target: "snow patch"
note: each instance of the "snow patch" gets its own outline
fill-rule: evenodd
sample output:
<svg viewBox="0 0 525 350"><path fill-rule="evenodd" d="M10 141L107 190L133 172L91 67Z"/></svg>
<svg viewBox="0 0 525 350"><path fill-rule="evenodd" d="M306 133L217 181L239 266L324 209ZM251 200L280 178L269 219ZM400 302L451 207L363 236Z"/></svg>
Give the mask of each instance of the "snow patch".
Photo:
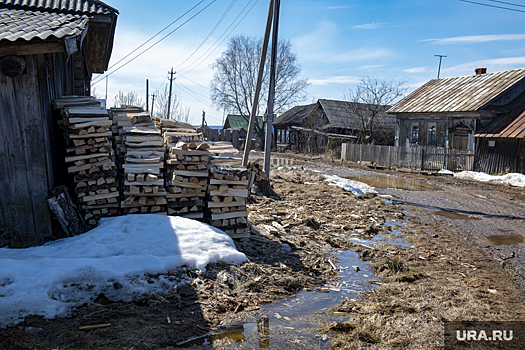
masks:
<svg viewBox="0 0 525 350"><path fill-rule="evenodd" d="M336 175L329 175L323 174L325 181L329 182L329 185L332 185L340 187L346 190L351 192L355 195L362 195L368 193L377 193L374 187L368 185L364 183L352 180L342 178Z"/></svg>
<svg viewBox="0 0 525 350"><path fill-rule="evenodd" d="M468 171L464 171L459 173L455 173L453 176L462 179L471 179L483 182L488 182L506 184L517 187L525 187L525 174L517 173L512 173L504 175L498 176L485 174L487 173Z"/></svg>
<svg viewBox="0 0 525 350"><path fill-rule="evenodd" d="M84 234L48 243L42 246L20 249L0 248L0 326L16 324L28 315L40 315L48 318L68 316L71 308L93 300L102 292L108 299L128 301L145 294L166 292L181 282L167 276L149 280L148 274L163 274L184 264L204 271L207 264L221 261L229 263L241 263L247 261L246 256L236 250L233 240L221 230L199 222L185 218L146 214L102 219L100 226Z"/></svg>

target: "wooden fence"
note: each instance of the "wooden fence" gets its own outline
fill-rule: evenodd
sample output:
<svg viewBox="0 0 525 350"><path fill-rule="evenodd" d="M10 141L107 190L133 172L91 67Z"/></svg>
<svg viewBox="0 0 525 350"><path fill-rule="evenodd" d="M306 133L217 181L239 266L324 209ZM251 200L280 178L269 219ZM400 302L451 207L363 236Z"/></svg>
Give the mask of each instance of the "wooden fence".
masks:
<svg viewBox="0 0 525 350"><path fill-rule="evenodd" d="M454 171L474 170L474 161L475 155L474 151L448 149L444 148L416 146L410 147L382 146L344 143L342 146L341 158L347 161L358 162L369 162L374 164L379 167L395 168L406 168L425 171L438 171L441 169L446 169Z"/></svg>
<svg viewBox="0 0 525 350"><path fill-rule="evenodd" d="M239 130L231 129L205 129L204 136L210 141L224 141L231 142L234 147L238 149L245 143L246 132L239 132Z"/></svg>

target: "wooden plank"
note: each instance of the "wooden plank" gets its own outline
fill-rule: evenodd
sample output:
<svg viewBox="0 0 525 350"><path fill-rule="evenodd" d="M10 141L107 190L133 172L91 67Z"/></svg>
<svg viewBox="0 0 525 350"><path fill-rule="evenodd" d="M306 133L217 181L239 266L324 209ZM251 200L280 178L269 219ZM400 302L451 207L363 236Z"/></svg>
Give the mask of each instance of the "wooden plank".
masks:
<svg viewBox="0 0 525 350"><path fill-rule="evenodd" d="M161 146L163 145L163 141L153 141L141 142L135 143L126 141L125 144L126 145L132 147L144 147L157 146Z"/></svg>
<svg viewBox="0 0 525 350"><path fill-rule="evenodd" d="M87 118L69 118L69 124L83 123L90 122L96 122L100 121L105 122L109 120L109 117L91 117Z"/></svg>
<svg viewBox="0 0 525 350"><path fill-rule="evenodd" d="M73 139L92 138L107 137L111 137L113 133L109 132L104 132L106 133L94 133L83 135L79 135L71 134L70 133L69 138Z"/></svg>
<svg viewBox="0 0 525 350"><path fill-rule="evenodd" d="M69 128L72 129L78 129L87 128L92 126L109 127L114 123L110 120L103 120L101 121L92 121L81 123L73 124L70 122Z"/></svg>
<svg viewBox="0 0 525 350"><path fill-rule="evenodd" d="M192 156L210 156L210 154L208 151L194 150L183 150L172 147L171 146L170 153L172 154L176 154Z"/></svg>
<svg viewBox="0 0 525 350"><path fill-rule="evenodd" d="M162 186L164 185L164 180L162 179L157 180L159 181L151 182L143 182L135 181L131 182L129 181L125 181L125 186L151 186L155 185Z"/></svg>
<svg viewBox="0 0 525 350"><path fill-rule="evenodd" d="M248 180L244 181L225 180L221 180L215 179L211 178L213 179L210 179L210 184L214 185L215 184L237 185L241 185L248 186L249 182Z"/></svg>
<svg viewBox="0 0 525 350"><path fill-rule="evenodd" d="M84 170L88 170L92 168L93 166L97 167L107 165L114 165L113 161L112 161L109 159L104 161L93 163L91 163L79 166L69 167L68 169L68 173L78 172Z"/></svg>
<svg viewBox="0 0 525 350"><path fill-rule="evenodd" d="M223 202L217 203L210 201L207 206L209 207L207 208L217 208L232 207L245 206L247 202L243 201L234 201L227 203Z"/></svg>
<svg viewBox="0 0 525 350"><path fill-rule="evenodd" d="M82 197L81 200L81 201L85 202L98 200L101 199L105 199L109 198L118 197L119 196L119 192L117 191L107 194L95 195Z"/></svg>
<svg viewBox="0 0 525 350"><path fill-rule="evenodd" d="M173 173L174 175L192 177L208 177L209 173L208 171L201 172L197 171L179 170L174 170Z"/></svg>
<svg viewBox="0 0 525 350"><path fill-rule="evenodd" d="M65 160L66 163L71 162L82 160L91 159L91 158L108 157L110 156L110 153L91 153L91 154L76 156L66 157Z"/></svg>
<svg viewBox="0 0 525 350"><path fill-rule="evenodd" d="M217 190L213 191L210 191L210 195L215 196L227 196L244 197L248 197L248 190L242 189L230 189L226 192L221 192Z"/></svg>
<svg viewBox="0 0 525 350"><path fill-rule="evenodd" d="M108 113L106 109L98 107L67 107L65 112L71 119L71 116L86 115L108 116Z"/></svg>
<svg viewBox="0 0 525 350"><path fill-rule="evenodd" d="M125 169L159 169L164 168L164 164L161 162L157 162L159 163L149 164L145 164L137 163L139 164L132 163L134 164L126 163L121 166Z"/></svg>
<svg viewBox="0 0 525 350"><path fill-rule="evenodd" d="M241 211L239 212L234 212L218 214L212 214L212 220L218 220L229 219L234 218L247 217L248 215L247 211Z"/></svg>
<svg viewBox="0 0 525 350"><path fill-rule="evenodd" d="M41 43L28 43L23 40L24 44L18 44L4 45L0 46L0 56L15 55L34 55L51 53L60 52L65 52L64 45L60 42L51 42L49 41Z"/></svg>
<svg viewBox="0 0 525 350"><path fill-rule="evenodd" d="M126 157L126 162L130 163L143 164L153 164L162 162L160 157L146 158L140 158Z"/></svg>
<svg viewBox="0 0 525 350"><path fill-rule="evenodd" d="M163 142L163 140L161 136L134 136L126 135L125 141L128 142L138 143L149 142L153 142L157 141L159 142Z"/></svg>

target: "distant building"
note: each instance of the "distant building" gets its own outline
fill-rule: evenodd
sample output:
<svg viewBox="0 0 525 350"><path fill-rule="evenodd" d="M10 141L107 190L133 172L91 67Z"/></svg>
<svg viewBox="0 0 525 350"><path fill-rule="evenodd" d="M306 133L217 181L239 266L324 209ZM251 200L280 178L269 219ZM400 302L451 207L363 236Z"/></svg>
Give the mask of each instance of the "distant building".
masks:
<svg viewBox="0 0 525 350"><path fill-rule="evenodd" d="M244 130L245 135L248 132L249 116L245 117L238 115L228 114L225 120L224 124L223 129L231 129ZM257 116L256 121L257 125L265 132L266 123L264 121L264 116ZM255 134L255 127L254 132Z"/></svg>

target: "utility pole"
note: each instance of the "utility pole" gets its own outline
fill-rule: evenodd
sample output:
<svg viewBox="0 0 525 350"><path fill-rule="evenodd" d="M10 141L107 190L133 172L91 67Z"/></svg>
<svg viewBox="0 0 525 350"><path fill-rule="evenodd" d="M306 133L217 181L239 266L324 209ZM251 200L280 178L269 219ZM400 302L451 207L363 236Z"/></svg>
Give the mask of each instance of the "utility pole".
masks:
<svg viewBox="0 0 525 350"><path fill-rule="evenodd" d="M153 113L154 103L156 95L154 93L152 96L152 103L151 108L150 115L153 116Z"/></svg>
<svg viewBox="0 0 525 350"><path fill-rule="evenodd" d="M176 72L173 72L173 66L170 73L169 71L168 74L170 74L170 77L168 78L170 81L169 97L168 102L168 108L167 115L166 119L170 119L170 110L171 102L172 90L172 86L173 80L175 80L174 76Z"/></svg>
<svg viewBox="0 0 525 350"><path fill-rule="evenodd" d="M440 71L442 59L444 57L448 57L445 55L435 55L435 57L439 57L440 58L439 63L438 73L437 77L439 80L440 75Z"/></svg>
<svg viewBox="0 0 525 350"><path fill-rule="evenodd" d="M106 76L106 84L105 99L105 107L107 110L108 106L108 99L107 101L108 95L108 76Z"/></svg>
<svg viewBox="0 0 525 350"><path fill-rule="evenodd" d="M204 125L206 124L205 117L205 112L203 109L202 114L202 122L201 124L203 134L204 132Z"/></svg>
<svg viewBox="0 0 525 350"><path fill-rule="evenodd" d="M272 22L274 9L274 0L270 0L270 2L264 38L262 48L259 64L259 68L254 97L246 139L246 142L243 156L242 165L245 166L247 165L249 159L249 155L251 147L252 137L258 106L259 98L264 70L266 57Z"/></svg>
<svg viewBox="0 0 525 350"><path fill-rule="evenodd" d="M149 111L149 81L150 80L146 79L146 111Z"/></svg>
<svg viewBox="0 0 525 350"><path fill-rule="evenodd" d="M275 81L276 69L278 38L279 14L280 4L280 0L275 0L274 3L273 28L272 33L272 42L270 63L271 61L270 70L269 92L268 99L268 106L265 141L265 153L264 168L268 181L270 176L270 160L272 141L272 126L274 114Z"/></svg>

